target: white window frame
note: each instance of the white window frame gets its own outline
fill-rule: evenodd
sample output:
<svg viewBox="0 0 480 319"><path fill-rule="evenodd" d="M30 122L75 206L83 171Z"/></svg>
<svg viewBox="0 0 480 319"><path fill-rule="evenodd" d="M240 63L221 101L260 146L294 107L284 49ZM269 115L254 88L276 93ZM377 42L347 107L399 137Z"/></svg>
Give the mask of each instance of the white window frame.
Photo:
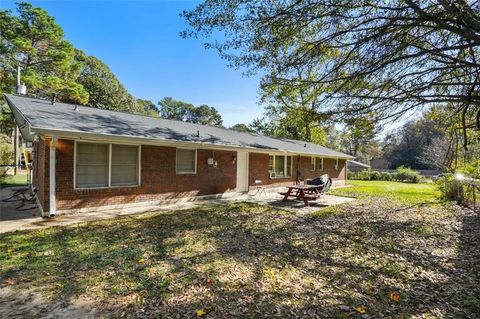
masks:
<svg viewBox="0 0 480 319"><path fill-rule="evenodd" d="M269 154L269 156L273 156L273 171L269 172L269 177L272 179L278 179L287 178L291 178L293 174L292 175L293 169L293 156L289 155L281 155ZM291 159L290 158L291 163L289 175L287 176L275 176L275 169L276 157L284 157L284 172L288 172L287 167L287 158L290 157ZM273 177L272 175L273 172Z"/></svg>
<svg viewBox="0 0 480 319"><path fill-rule="evenodd" d="M94 141L74 140L74 154L73 177L73 190L100 189L119 188L140 187L141 185L141 144L116 143L112 143L99 141ZM77 155L77 143L83 143L104 144L108 145L109 150L108 151L108 186L88 187L77 187L76 182L76 177ZM112 186L111 181L112 156L112 145L118 145L137 146L138 158L138 173L137 184L127 185Z"/></svg>
<svg viewBox="0 0 480 319"><path fill-rule="evenodd" d="M319 168L318 166L316 167L318 171L323 171L324 169L324 158L322 157L317 157L317 159L320 159L320 162L321 164Z"/></svg>
<svg viewBox="0 0 480 319"><path fill-rule="evenodd" d="M182 147L178 148L177 146L176 150L175 159L175 170L177 175L196 175L197 173L197 166L198 158L197 160L198 155L198 152L196 148L188 148ZM178 171L177 164L178 151L179 149L184 150L193 150L195 153L194 157L195 161L194 166L194 172Z"/></svg>
<svg viewBox="0 0 480 319"><path fill-rule="evenodd" d="M310 157L311 159L311 171L316 171L316 157Z"/></svg>
<svg viewBox="0 0 480 319"><path fill-rule="evenodd" d="M336 158L334 164L334 168L335 170L339 170L339 160L340 159Z"/></svg>

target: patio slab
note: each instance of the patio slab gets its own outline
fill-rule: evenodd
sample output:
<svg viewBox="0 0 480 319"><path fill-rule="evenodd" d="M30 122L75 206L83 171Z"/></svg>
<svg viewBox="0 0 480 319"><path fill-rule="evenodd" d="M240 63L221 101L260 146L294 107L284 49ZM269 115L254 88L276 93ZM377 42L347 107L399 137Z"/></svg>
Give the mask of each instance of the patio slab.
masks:
<svg viewBox="0 0 480 319"><path fill-rule="evenodd" d="M241 194L231 195L220 198L206 198L191 200L183 200L176 203L166 203L161 205L147 206L136 206L131 208L98 210L90 212L83 212L64 214L49 218L42 218L40 210L37 208L23 210L17 209L19 202L3 202L2 200L11 196L19 187L5 187L0 189L0 233L30 229L40 229L55 226L61 226L90 221L112 218L119 216L134 215L149 212L157 212L188 209L209 205L225 204L231 202L246 202L266 205L291 211L301 214L308 214L314 212L323 207L337 205L350 202L356 199L330 195L324 195L319 199L310 203L310 207L305 207L302 201L294 201L290 200L286 202L282 201L283 196L278 194L279 189L270 189L264 194L258 195L254 190L248 194Z"/></svg>

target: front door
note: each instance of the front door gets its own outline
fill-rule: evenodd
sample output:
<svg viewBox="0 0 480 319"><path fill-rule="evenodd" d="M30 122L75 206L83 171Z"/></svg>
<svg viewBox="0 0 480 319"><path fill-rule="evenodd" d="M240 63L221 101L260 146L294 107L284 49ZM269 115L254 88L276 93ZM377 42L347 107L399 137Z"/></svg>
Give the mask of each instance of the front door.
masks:
<svg viewBox="0 0 480 319"><path fill-rule="evenodd" d="M249 153L245 151L238 151L237 154L237 176L236 191L239 192L248 192L248 171Z"/></svg>

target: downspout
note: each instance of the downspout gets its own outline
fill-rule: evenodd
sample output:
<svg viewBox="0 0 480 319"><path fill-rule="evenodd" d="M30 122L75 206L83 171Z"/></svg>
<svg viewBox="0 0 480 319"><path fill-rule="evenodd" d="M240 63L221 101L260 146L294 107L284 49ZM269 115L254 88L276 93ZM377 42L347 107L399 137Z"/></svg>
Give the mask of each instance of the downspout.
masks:
<svg viewBox="0 0 480 319"><path fill-rule="evenodd" d="M56 173L55 169L56 165L56 150L57 136L53 136L50 143L49 162L49 213L50 217L55 216L56 212Z"/></svg>

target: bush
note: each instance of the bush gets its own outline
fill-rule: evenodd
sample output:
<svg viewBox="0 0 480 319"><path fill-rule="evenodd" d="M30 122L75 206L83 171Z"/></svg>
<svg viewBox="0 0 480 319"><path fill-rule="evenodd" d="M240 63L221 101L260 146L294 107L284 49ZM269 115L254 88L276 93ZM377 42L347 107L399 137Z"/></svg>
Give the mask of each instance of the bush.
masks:
<svg viewBox="0 0 480 319"><path fill-rule="evenodd" d="M371 169L367 169L359 172L349 172L348 177L353 180L373 180L390 181L395 180L395 176L396 174L388 172L374 171L371 170Z"/></svg>
<svg viewBox="0 0 480 319"><path fill-rule="evenodd" d="M13 163L14 159L13 160L14 157L13 150L11 145L6 143L0 143L0 176L4 176L7 170L4 166L3 168L2 165L10 165Z"/></svg>
<svg viewBox="0 0 480 319"><path fill-rule="evenodd" d="M404 182L419 183L421 175L418 172L406 167L402 166L399 166L401 167L398 167L396 171L397 171L395 179L398 181Z"/></svg>

